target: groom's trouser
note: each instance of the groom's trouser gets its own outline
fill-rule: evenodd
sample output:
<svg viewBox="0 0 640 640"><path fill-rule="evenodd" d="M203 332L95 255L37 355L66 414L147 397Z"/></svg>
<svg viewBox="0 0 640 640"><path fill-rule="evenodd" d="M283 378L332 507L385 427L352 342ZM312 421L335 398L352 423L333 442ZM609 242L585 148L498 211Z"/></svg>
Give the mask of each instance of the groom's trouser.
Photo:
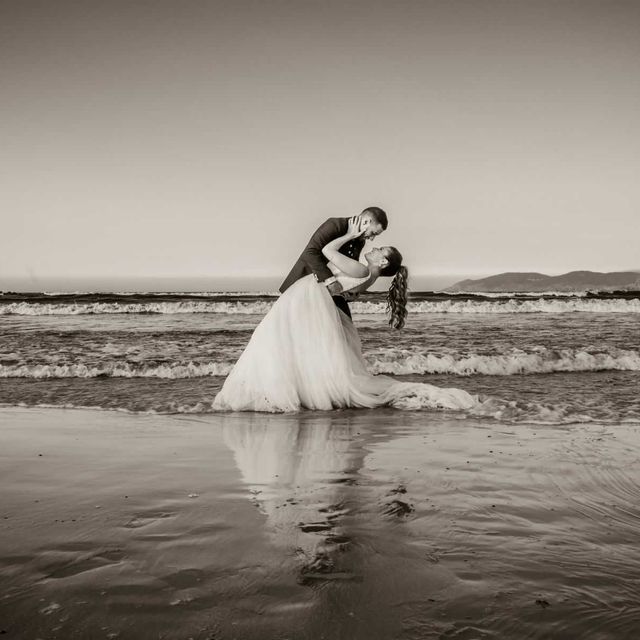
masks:
<svg viewBox="0 0 640 640"><path fill-rule="evenodd" d="M343 296L337 295L332 297L334 302L337 307L341 310L351 319L352 319L351 313L347 302Z"/></svg>

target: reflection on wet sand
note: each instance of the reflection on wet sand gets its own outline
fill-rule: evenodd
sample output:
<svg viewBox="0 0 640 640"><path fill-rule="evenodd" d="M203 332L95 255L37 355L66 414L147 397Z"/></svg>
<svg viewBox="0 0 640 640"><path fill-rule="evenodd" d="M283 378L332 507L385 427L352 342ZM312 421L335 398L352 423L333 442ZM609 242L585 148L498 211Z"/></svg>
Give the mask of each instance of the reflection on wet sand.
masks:
<svg viewBox="0 0 640 640"><path fill-rule="evenodd" d="M121 415L110 412L18 411L5 412L0 471L4 489L0 539L1 619L8 638L89 638L262 640L268 638L371 640L441 638L579 638L604 640L636 637L640 618L638 599L640 514L639 433L635 425L510 426L487 421L474 422L432 412L343 411L289 415L226 414L203 418Z"/></svg>
<svg viewBox="0 0 640 640"><path fill-rule="evenodd" d="M275 546L285 553L292 550L299 559L299 583L308 585L316 581L361 579L356 567L344 562L345 555L354 543L347 516L357 507L358 496L354 489L367 450L358 443L367 436L362 421L350 419L349 414L339 417L313 414L274 420L271 415L250 414L241 423L236 420L223 424L223 439L233 452L236 463L248 488L248 496L266 517L265 528Z"/></svg>
<svg viewBox="0 0 640 640"><path fill-rule="evenodd" d="M428 600L456 581L450 572L425 559L423 545L413 545L407 537L406 519L414 510L399 474L386 474L372 482L367 460L373 451L399 437L400 433L383 428L384 417L379 415L367 420L362 413L336 412L332 414L312 414L278 417L256 414L228 417L223 426L223 440L230 447L247 488L247 496L265 517L264 528L274 551L273 557L264 559L267 566L281 566L288 563L299 585L312 588L317 594L304 628L309 637L320 637L325 624L330 624L332 638L391 637L401 626L402 603L416 598Z"/></svg>

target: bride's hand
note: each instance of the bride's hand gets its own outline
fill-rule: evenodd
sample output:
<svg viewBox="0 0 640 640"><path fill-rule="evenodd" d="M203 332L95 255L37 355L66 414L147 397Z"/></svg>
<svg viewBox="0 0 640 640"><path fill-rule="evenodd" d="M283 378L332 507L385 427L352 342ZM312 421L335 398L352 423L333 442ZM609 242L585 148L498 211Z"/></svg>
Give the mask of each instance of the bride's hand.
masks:
<svg viewBox="0 0 640 640"><path fill-rule="evenodd" d="M352 239L355 239L363 234L366 228L368 221L363 220L357 217L349 218L347 236Z"/></svg>

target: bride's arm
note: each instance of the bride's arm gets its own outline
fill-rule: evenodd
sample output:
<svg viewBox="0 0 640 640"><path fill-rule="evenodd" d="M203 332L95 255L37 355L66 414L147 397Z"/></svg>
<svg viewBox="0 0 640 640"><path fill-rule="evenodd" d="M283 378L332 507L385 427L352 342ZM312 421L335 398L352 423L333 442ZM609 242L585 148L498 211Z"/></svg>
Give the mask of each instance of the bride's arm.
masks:
<svg viewBox="0 0 640 640"><path fill-rule="evenodd" d="M323 247L322 252L324 256L346 275L353 277L360 278L369 275L369 269L358 261L348 257L338 251L347 242L358 237L363 233L358 224L353 224L350 220L348 230L346 234L330 242Z"/></svg>

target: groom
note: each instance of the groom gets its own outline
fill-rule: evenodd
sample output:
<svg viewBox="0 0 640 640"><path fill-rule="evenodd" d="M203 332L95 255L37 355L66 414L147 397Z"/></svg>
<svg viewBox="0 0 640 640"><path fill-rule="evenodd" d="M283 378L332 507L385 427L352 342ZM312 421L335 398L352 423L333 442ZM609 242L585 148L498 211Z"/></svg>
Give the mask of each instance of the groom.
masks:
<svg viewBox="0 0 640 640"><path fill-rule="evenodd" d="M294 266L280 287L281 294L299 279L313 272L318 281L326 286L332 296L337 307L351 317L350 309L342 293L342 288L327 266L328 261L322 252L323 247L331 241L346 234L348 227L349 218L329 218L314 233ZM339 251L348 257L358 260L366 240L372 239L386 229L388 225L387 215L383 210L377 207L367 207L356 217L366 225L363 235L344 244Z"/></svg>

